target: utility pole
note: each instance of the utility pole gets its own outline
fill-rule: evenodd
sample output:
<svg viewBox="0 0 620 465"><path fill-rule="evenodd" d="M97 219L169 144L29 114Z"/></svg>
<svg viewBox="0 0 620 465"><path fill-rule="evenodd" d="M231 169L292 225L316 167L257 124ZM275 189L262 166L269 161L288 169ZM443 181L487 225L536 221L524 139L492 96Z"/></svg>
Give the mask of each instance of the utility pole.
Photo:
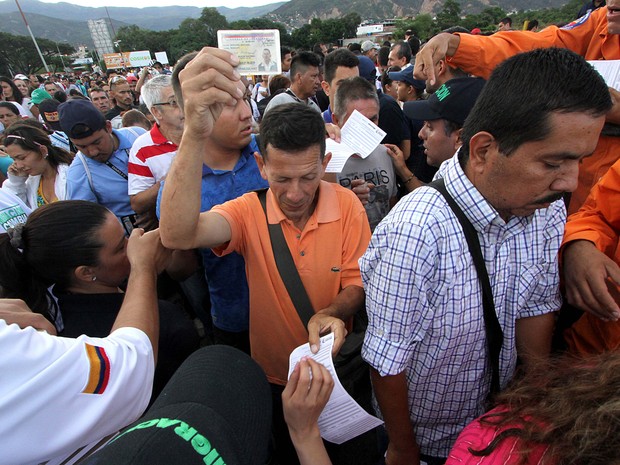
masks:
<svg viewBox="0 0 620 465"><path fill-rule="evenodd" d="M23 20L32 39L43 64L47 73L49 74L50 73L49 68L45 60L33 34L24 14L18 1L19 0L15 0L16 3L21 15Z"/></svg>

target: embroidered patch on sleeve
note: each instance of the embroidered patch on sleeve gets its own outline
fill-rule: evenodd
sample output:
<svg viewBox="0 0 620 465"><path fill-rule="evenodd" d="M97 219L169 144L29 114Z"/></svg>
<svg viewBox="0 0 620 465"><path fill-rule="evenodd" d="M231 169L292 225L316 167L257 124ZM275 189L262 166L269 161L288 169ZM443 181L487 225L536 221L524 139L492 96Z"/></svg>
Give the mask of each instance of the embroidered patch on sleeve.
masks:
<svg viewBox="0 0 620 465"><path fill-rule="evenodd" d="M88 394L103 394L107 386L109 379L110 367L110 363L106 353L103 347L95 346L86 343L85 348L90 366L90 371L87 385L82 392Z"/></svg>

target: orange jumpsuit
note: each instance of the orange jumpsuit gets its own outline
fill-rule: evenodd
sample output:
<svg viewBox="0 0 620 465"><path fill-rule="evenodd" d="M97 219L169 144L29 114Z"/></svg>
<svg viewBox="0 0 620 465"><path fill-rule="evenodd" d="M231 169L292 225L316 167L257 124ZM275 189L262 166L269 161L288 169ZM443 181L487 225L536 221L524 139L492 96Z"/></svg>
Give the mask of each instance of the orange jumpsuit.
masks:
<svg viewBox="0 0 620 465"><path fill-rule="evenodd" d="M607 7L602 7L560 29L552 25L537 33L526 31L514 31L498 33L488 37L460 33L460 44L454 56L448 59L450 63L470 73L487 79L496 65L517 53L544 47L564 47L582 55L588 60L620 60L620 35L607 33ZM568 210L569 214L576 212L584 202L593 186L620 156L620 137L601 136L593 156L584 159L580 168L578 186L572 195Z"/></svg>
<svg viewBox="0 0 620 465"><path fill-rule="evenodd" d="M566 227L563 244L576 240L588 240L594 243L597 248L620 265L620 248L619 244L620 228L620 159L612 166L601 180L593 188L590 195L580 210L569 217ZM598 353L609 350L617 350L620 346L620 322L605 322L589 313L585 313L570 329L566 330L564 335L570 351L577 354ZM620 305L620 297L616 293L616 300Z"/></svg>

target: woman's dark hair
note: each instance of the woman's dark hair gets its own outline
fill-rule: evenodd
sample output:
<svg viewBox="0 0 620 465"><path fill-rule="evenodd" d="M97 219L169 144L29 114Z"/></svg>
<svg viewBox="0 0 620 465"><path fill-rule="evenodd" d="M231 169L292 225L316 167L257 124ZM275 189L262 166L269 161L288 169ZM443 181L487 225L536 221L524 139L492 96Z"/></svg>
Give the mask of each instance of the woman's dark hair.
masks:
<svg viewBox="0 0 620 465"><path fill-rule="evenodd" d="M6 130L4 144L7 147L16 144L25 150L40 152L40 146L46 146L49 155L46 159L55 169L61 164L71 164L73 157L71 153L58 147L52 145L48 134L41 129L26 123L16 122Z"/></svg>
<svg viewBox="0 0 620 465"><path fill-rule="evenodd" d="M98 239L98 233L101 229L109 212L105 207L93 202L76 200L74 201L58 201L38 208L31 214L23 227L17 226L12 241L8 233L0 234L0 295L5 298L18 298L24 300L33 311L47 315L46 289L53 284L65 289L72 283L75 269L80 266L98 266L99 252L103 245Z"/></svg>
<svg viewBox="0 0 620 465"><path fill-rule="evenodd" d="M0 76L0 82L4 82L8 84L12 89L13 94L11 99L10 98L6 100L13 101L14 101L19 104L22 104L24 96L14 83L13 80L5 76Z"/></svg>
<svg viewBox="0 0 620 465"><path fill-rule="evenodd" d="M66 102L68 97L67 98L67 94L63 91L61 90L57 90L52 97L56 100L62 103Z"/></svg>
<svg viewBox="0 0 620 465"><path fill-rule="evenodd" d="M21 115L17 107L11 103L6 101L1 101L0 104L0 108L4 108L9 110L17 116Z"/></svg>

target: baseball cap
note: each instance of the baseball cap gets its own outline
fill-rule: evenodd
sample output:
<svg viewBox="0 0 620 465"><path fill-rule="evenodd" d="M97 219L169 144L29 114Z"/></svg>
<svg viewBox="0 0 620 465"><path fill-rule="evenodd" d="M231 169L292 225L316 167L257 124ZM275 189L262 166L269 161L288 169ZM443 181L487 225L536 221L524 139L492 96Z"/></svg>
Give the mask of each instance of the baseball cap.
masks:
<svg viewBox="0 0 620 465"><path fill-rule="evenodd" d="M127 82L137 82L138 80L134 75L128 74L126 77Z"/></svg>
<svg viewBox="0 0 620 465"><path fill-rule="evenodd" d="M378 49L381 47L368 39L361 44L361 48L362 52L367 52L372 49Z"/></svg>
<svg viewBox="0 0 620 465"><path fill-rule="evenodd" d="M29 79L26 75L22 74L16 74L14 77L14 79L25 80L29 80Z"/></svg>
<svg viewBox="0 0 620 465"><path fill-rule="evenodd" d="M481 29L476 27L477 28L473 28L470 33L473 35L480 35L482 33Z"/></svg>
<svg viewBox="0 0 620 465"><path fill-rule="evenodd" d="M426 89L426 84L424 80L420 80L414 79L413 74L413 66L407 66L400 71L390 72L388 74L389 78L394 81L398 81L405 82L409 84L418 89Z"/></svg>
<svg viewBox="0 0 620 465"><path fill-rule="evenodd" d="M371 59L365 56L361 55L362 56L358 56L359 61L358 66L359 74L360 76L374 84L376 80L376 69L375 65Z"/></svg>
<svg viewBox="0 0 620 465"><path fill-rule="evenodd" d="M123 431L107 445L84 462L89 465L113 464L117 465L204 464L250 465L267 463L269 441L271 433L271 391L264 372L251 358L242 352L229 346L217 345L203 348L193 353L176 372L147 413Z"/></svg>
<svg viewBox="0 0 620 465"><path fill-rule="evenodd" d="M82 139L90 136L97 131L106 127L106 121L103 115L90 101L83 99L71 99L59 105L58 109L60 125L69 138L76 139Z"/></svg>
<svg viewBox="0 0 620 465"><path fill-rule="evenodd" d="M52 98L50 94L42 88L36 88L31 94L31 102L34 104L38 105L43 100Z"/></svg>
<svg viewBox="0 0 620 465"><path fill-rule="evenodd" d="M467 117L474 105L486 81L481 78L464 77L462 78L456 78L448 81L438 88L437 91L426 100L406 102L403 106L403 111L408 118L429 121L440 119L445 119L461 125L463 125Z"/></svg>
<svg viewBox="0 0 620 465"><path fill-rule="evenodd" d="M40 102L39 107L40 114L46 125L56 131L62 131L59 121L58 107L60 104L60 102L54 99L50 98L44 100Z"/></svg>

